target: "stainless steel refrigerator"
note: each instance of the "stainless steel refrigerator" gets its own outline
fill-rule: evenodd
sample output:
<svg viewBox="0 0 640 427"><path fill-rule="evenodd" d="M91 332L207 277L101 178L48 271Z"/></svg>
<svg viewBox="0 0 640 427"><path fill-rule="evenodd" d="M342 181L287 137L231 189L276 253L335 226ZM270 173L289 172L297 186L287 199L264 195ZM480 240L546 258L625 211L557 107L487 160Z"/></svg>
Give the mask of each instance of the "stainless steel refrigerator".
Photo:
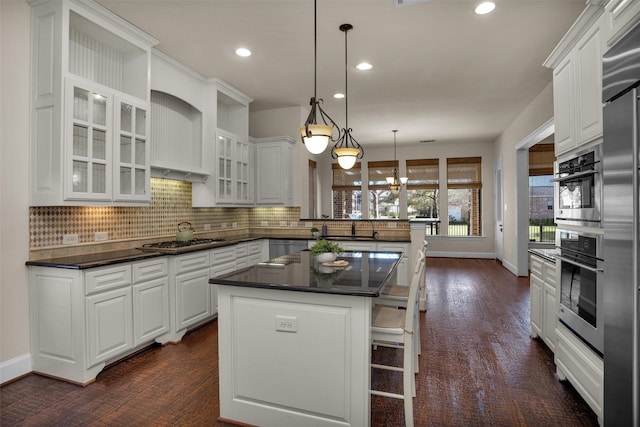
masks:
<svg viewBox="0 0 640 427"><path fill-rule="evenodd" d="M639 344L640 315L639 300L640 292L638 287L639 177L640 87L640 28L637 27L604 54L603 59L604 138L603 143L603 184L604 258L605 262L604 287L604 423L606 427L640 426L639 404Z"/></svg>

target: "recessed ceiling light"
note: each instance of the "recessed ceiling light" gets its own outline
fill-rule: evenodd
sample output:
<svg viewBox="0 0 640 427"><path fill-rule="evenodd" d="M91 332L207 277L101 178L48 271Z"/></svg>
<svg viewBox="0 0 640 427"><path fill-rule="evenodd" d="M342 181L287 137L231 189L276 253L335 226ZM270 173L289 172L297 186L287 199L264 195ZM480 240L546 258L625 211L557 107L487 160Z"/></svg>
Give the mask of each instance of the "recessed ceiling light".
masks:
<svg viewBox="0 0 640 427"><path fill-rule="evenodd" d="M363 62L356 65L356 69L364 71L369 70L373 68L372 64L365 62Z"/></svg>
<svg viewBox="0 0 640 427"><path fill-rule="evenodd" d="M335 93L333 96L334 98L339 99L345 98L345 95L342 93Z"/></svg>
<svg viewBox="0 0 640 427"><path fill-rule="evenodd" d="M490 1L486 1L479 4L475 9L475 13L480 15L485 14L492 12L495 8L495 3L494 3Z"/></svg>
<svg viewBox="0 0 640 427"><path fill-rule="evenodd" d="M251 56L252 52L248 49L244 48L237 48L235 52L238 56L245 57Z"/></svg>

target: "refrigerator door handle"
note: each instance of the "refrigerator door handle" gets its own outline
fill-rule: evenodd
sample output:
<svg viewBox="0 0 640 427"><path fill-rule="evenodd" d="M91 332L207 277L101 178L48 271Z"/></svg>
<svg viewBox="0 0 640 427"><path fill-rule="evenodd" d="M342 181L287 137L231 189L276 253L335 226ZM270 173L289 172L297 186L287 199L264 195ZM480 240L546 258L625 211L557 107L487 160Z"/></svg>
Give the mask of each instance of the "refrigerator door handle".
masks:
<svg viewBox="0 0 640 427"><path fill-rule="evenodd" d="M599 273L604 272L604 268L595 268L582 263L577 262L565 257L559 256L557 258L564 262L568 263L595 273Z"/></svg>

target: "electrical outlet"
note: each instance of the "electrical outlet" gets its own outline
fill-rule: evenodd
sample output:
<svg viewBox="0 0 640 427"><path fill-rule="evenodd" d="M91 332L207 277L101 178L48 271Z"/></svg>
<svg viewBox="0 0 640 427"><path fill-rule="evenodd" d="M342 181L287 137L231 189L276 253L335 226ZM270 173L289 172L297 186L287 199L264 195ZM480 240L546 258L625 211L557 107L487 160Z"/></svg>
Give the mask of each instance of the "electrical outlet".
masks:
<svg viewBox="0 0 640 427"><path fill-rule="evenodd" d="M238 223L237 222L233 222L232 224L232 228L236 228L238 227Z"/></svg>
<svg viewBox="0 0 640 427"><path fill-rule="evenodd" d="M397 228L397 224L395 222L391 221L392 222L388 222L387 225L388 228L393 229Z"/></svg>
<svg viewBox="0 0 640 427"><path fill-rule="evenodd" d="M298 226L298 222L293 221L290 223L290 227L295 228L299 227Z"/></svg>
<svg viewBox="0 0 640 427"><path fill-rule="evenodd" d="M297 333L297 318L293 316L277 315L275 317L275 327L276 331L289 332Z"/></svg>
<svg viewBox="0 0 640 427"><path fill-rule="evenodd" d="M203 227L205 231L207 231L211 230L211 224L204 224L204 227Z"/></svg>
<svg viewBox="0 0 640 427"><path fill-rule="evenodd" d="M305 228L309 228L313 227L313 222L307 221L304 223Z"/></svg>
<svg viewBox="0 0 640 427"><path fill-rule="evenodd" d="M268 221L261 221L260 224L261 227L268 227Z"/></svg>
<svg viewBox="0 0 640 427"><path fill-rule="evenodd" d="M288 225L287 221L280 221L280 226L283 227L287 227Z"/></svg>
<svg viewBox="0 0 640 427"><path fill-rule="evenodd" d="M108 240L108 232L98 232L94 233L94 241L104 241Z"/></svg>
<svg viewBox="0 0 640 427"><path fill-rule="evenodd" d="M227 223L222 223L221 226L221 228L226 229L227 227Z"/></svg>
<svg viewBox="0 0 640 427"><path fill-rule="evenodd" d="M78 234L64 234L63 237L62 243L65 244L76 244L79 242L79 238Z"/></svg>

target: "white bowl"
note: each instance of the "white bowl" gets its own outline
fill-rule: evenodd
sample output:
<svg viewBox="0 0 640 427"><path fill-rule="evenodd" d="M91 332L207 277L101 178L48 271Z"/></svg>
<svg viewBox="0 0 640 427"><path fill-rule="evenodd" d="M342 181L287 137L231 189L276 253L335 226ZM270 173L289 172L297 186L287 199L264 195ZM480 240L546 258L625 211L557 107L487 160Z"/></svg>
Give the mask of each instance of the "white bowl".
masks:
<svg viewBox="0 0 640 427"><path fill-rule="evenodd" d="M322 253L317 255L317 258L319 262L331 262L336 260L337 256L337 254L332 252L325 252L327 253Z"/></svg>

